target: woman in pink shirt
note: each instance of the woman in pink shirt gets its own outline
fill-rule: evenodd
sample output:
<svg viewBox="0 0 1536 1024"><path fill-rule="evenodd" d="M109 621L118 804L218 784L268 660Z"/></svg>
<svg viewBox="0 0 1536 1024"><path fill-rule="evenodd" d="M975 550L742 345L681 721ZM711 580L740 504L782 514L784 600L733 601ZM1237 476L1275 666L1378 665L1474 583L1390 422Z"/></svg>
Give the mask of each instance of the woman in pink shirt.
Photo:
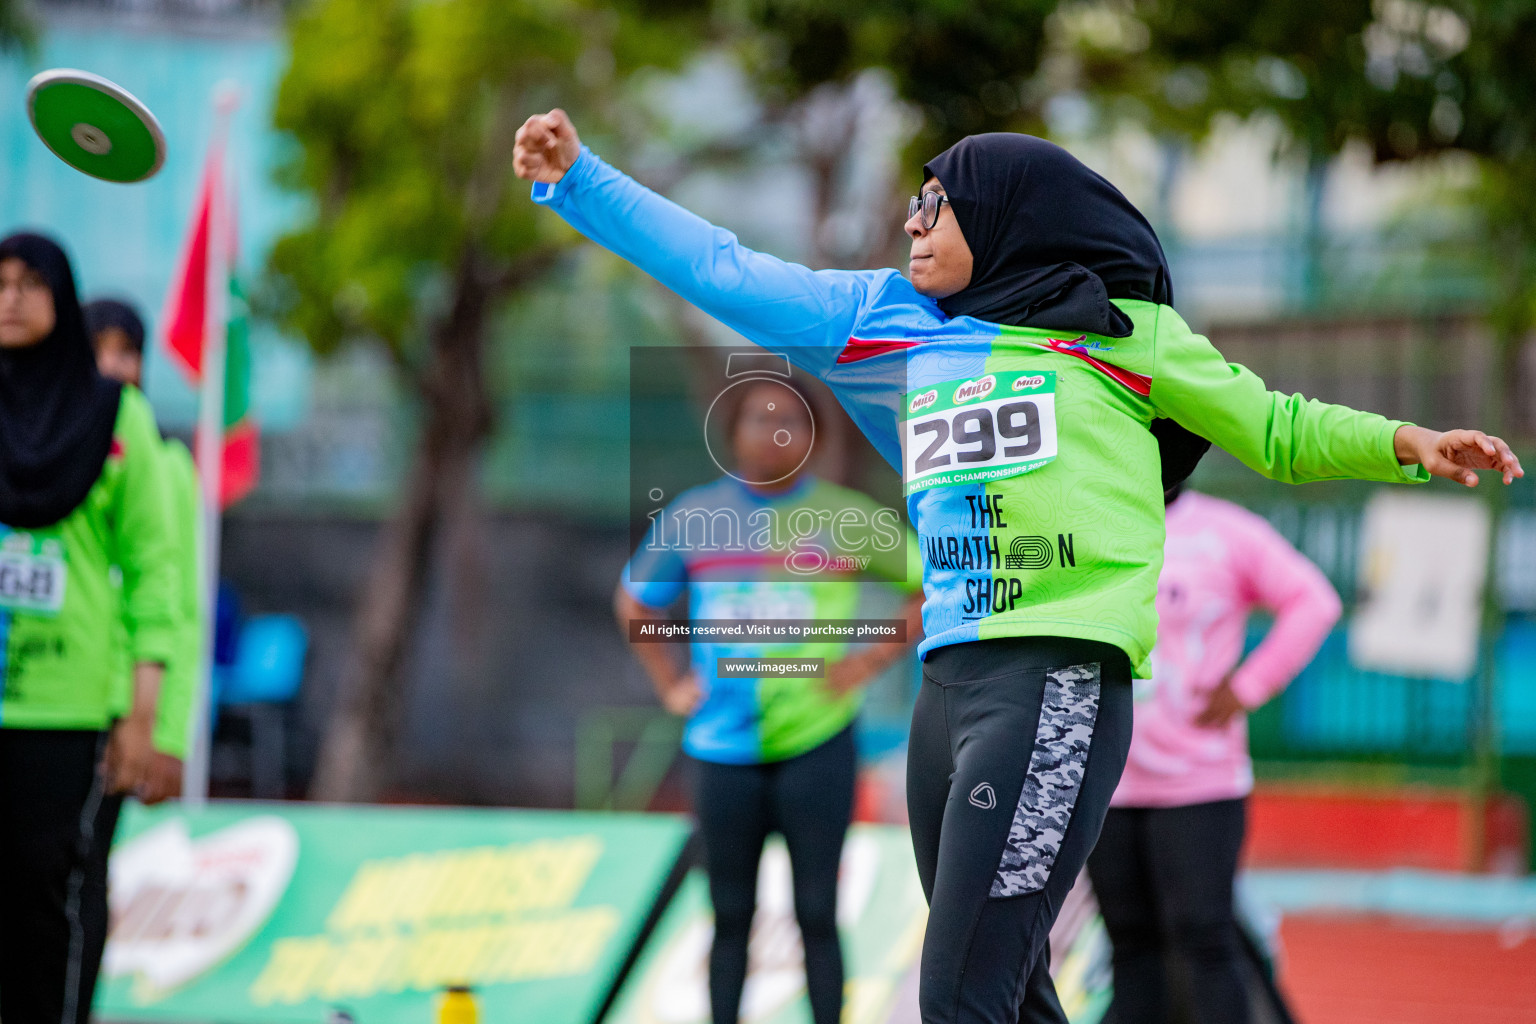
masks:
<svg viewBox="0 0 1536 1024"><path fill-rule="evenodd" d="M1281 691L1313 658L1342 611L1339 598L1323 574L1260 517L1233 504L1198 493L1174 491L1168 504L1165 560L1158 591L1159 630L1150 683L1137 682L1133 736L1127 764L1088 869L1114 949L1114 1013L1117 1024L1162 1024L1170 1019L1164 968L1168 951L1177 952L1190 971L1190 996L1197 1024L1245 1024L1249 1019L1240 941L1233 912L1233 886L1253 779L1245 715ZM1248 615L1256 607L1273 611L1276 620L1262 643L1243 660Z"/></svg>

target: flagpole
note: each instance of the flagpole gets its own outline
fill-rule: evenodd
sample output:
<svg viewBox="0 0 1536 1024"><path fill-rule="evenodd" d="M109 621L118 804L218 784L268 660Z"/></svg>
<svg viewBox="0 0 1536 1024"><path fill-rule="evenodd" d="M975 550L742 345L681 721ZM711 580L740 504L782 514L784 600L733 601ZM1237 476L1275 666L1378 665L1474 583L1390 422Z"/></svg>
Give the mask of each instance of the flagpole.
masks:
<svg viewBox="0 0 1536 1024"><path fill-rule="evenodd" d="M240 98L236 89L224 83L214 90L215 125L209 160L219 161L209 204L205 321L202 353L198 427L195 440L200 496L199 564L203 614L197 683L193 701L183 791L185 808L195 811L205 807L208 798L214 656L222 514L222 490L228 294L231 263L223 164L229 124Z"/></svg>

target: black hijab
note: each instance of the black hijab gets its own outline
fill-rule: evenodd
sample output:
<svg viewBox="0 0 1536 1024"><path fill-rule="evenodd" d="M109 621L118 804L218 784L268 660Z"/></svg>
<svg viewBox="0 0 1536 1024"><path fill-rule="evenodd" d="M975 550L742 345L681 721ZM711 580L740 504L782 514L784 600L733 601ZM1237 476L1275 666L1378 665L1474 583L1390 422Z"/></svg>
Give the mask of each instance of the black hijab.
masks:
<svg viewBox="0 0 1536 1024"><path fill-rule="evenodd" d="M98 335L104 330L115 328L123 331L134 353L143 354L146 331L143 321L130 303L113 298L102 298L85 303L82 307L83 320L93 347Z"/></svg>
<svg viewBox="0 0 1536 1024"><path fill-rule="evenodd" d="M965 289L938 302L948 316L968 315L990 322L1112 337L1129 337L1134 325L1109 299L1131 299L1172 305L1171 275L1157 236L1145 218L1114 186L1063 149L1043 139L1009 132L968 136L924 166L924 181L933 176L943 185L955 218L974 256L972 279ZM1152 431L1159 444L1164 488L1184 480L1211 444L1170 420L1155 420Z"/></svg>
<svg viewBox="0 0 1536 1024"><path fill-rule="evenodd" d="M44 279L52 294L56 321L53 331L38 343L22 348L0 348L0 523L17 528L38 528L58 522L71 513L84 499L97 480L111 448L121 391L120 386L101 377L87 336L68 257L56 243L38 234L20 233L0 241L0 260L19 259Z"/></svg>

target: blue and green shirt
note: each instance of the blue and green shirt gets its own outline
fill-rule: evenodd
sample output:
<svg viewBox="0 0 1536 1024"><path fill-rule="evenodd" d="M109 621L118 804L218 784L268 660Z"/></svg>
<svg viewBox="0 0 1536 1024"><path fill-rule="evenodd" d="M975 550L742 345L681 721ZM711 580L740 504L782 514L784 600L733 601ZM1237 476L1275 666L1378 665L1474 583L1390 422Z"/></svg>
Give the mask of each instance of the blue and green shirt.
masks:
<svg viewBox="0 0 1536 1024"><path fill-rule="evenodd" d="M858 617L864 588L882 584L860 581L874 575L914 593L919 585L915 539L894 510L884 508L864 494L805 475L785 492L765 494L729 477L686 491L653 519L645 539L624 570L623 586L635 600L652 608L668 608L687 593L689 619L742 623L767 620L850 620ZM863 693L835 694L823 678L722 678L717 670L720 658L824 659L828 667L847 652L847 642L812 641L803 643L691 642L690 659L705 697L686 725L683 748L695 758L724 763L756 763L786 759L814 748L844 729L858 713ZM836 539L830 535L839 523L857 519L859 525ZM853 548L860 551L857 563L840 564ZM801 520L817 525L810 531L793 526Z"/></svg>
<svg viewBox="0 0 1536 1024"><path fill-rule="evenodd" d="M1398 420L1267 390L1261 378L1226 359L1167 305L1115 300L1135 326L1130 337L1113 338L998 325L963 316L950 318L895 270L815 271L745 248L731 235L645 188L585 150L557 185L535 184L532 198L555 209L575 229L630 261L718 320L825 382L878 451L903 475L910 520L920 536L925 592L923 653L941 645L993 637L1060 636L1102 641L1125 649L1137 677L1148 677L1157 624L1155 601L1164 537L1160 460L1149 426L1154 417L1170 417L1270 478L1293 483L1348 478L1400 483L1428 479L1421 467L1400 467L1392 446Z"/></svg>

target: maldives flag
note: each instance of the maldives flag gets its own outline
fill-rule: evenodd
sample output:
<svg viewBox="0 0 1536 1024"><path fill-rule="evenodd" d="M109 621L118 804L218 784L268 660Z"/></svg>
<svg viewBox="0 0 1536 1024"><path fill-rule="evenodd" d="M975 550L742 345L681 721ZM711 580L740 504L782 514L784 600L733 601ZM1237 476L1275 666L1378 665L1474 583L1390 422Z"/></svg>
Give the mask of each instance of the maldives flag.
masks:
<svg viewBox="0 0 1536 1024"><path fill-rule="evenodd" d="M249 494L259 477L259 428L250 414L251 357L246 299L235 272L237 241L235 210L224 192L222 146L216 144L209 155L190 231L179 267L171 282L164 314L166 349L193 387L201 385L206 336L210 325L210 281L226 289L222 318L226 341L223 423L224 430L220 504L225 508ZM214 217L219 218L219 252L210 253Z"/></svg>

